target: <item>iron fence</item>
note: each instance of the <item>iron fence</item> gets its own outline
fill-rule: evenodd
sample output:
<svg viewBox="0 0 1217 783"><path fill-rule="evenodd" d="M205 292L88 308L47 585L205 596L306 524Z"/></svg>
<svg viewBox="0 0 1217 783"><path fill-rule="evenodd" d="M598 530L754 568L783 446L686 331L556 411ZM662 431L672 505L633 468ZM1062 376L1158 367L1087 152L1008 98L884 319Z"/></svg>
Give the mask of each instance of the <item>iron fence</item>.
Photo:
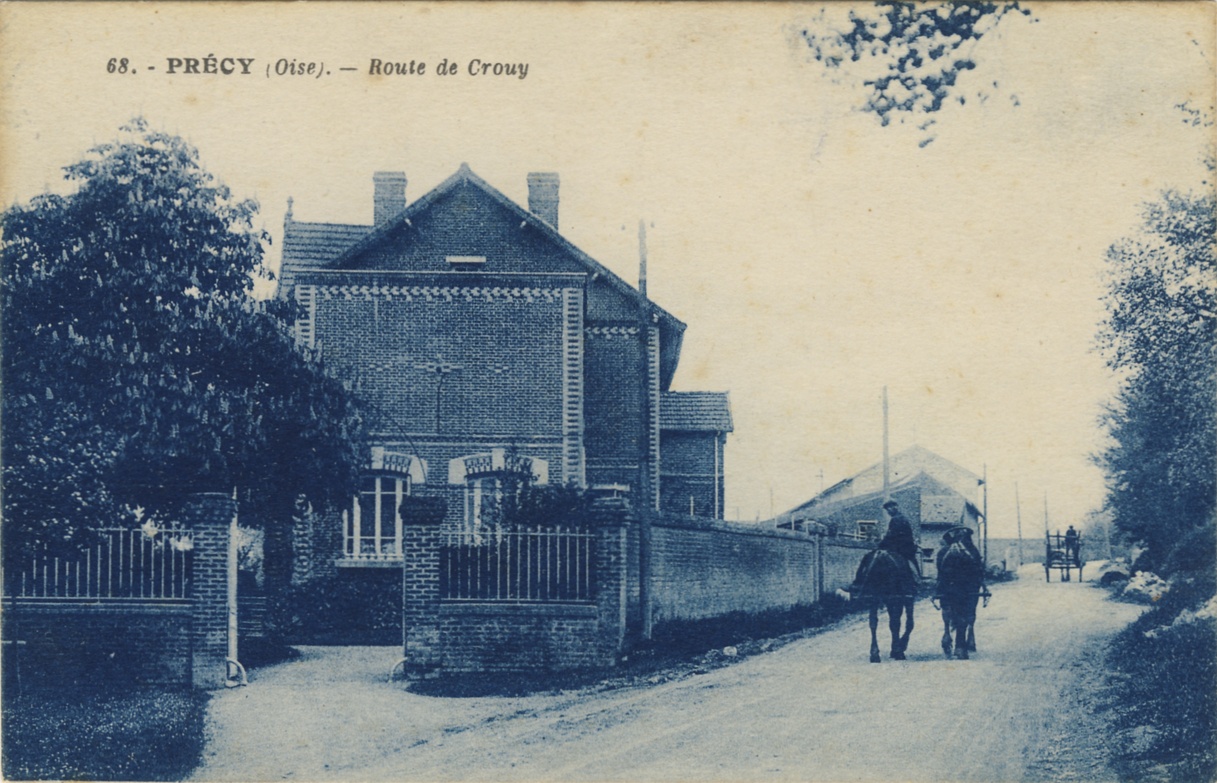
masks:
<svg viewBox="0 0 1217 783"><path fill-rule="evenodd" d="M440 550L440 597L446 600L533 602L584 602L593 600L595 533L585 528L561 526L496 528L474 532L449 533Z"/></svg>
<svg viewBox="0 0 1217 783"><path fill-rule="evenodd" d="M178 601L188 599L192 565L193 540L189 531L172 529L149 531L143 529L108 528L97 531L97 540L74 557L37 554L27 563L5 574L5 596L24 599Z"/></svg>

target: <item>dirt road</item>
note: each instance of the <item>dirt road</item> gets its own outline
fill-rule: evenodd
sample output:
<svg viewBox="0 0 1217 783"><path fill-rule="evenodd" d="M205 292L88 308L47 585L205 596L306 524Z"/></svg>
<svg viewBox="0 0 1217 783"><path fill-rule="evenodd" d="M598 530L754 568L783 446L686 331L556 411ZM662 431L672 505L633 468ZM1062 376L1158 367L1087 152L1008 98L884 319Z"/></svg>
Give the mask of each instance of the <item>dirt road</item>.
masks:
<svg viewBox="0 0 1217 783"><path fill-rule="evenodd" d="M927 602L918 605L918 621L905 662L868 663L869 632L860 620L719 670L659 685L595 693L577 692L519 698L438 699L410 694L384 681L397 651L383 648L307 651L306 659L267 669L247 687L213 698L209 719L211 741L197 780L620 780L1014 781L1025 780L1109 780L1096 719L1075 698L1104 640L1137 616L1138 608L1112 602L1090 584L1045 584L1033 569L1018 582L995 586L993 603L981 611L976 630L980 653L970 661L944 660L940 649L941 623Z"/></svg>

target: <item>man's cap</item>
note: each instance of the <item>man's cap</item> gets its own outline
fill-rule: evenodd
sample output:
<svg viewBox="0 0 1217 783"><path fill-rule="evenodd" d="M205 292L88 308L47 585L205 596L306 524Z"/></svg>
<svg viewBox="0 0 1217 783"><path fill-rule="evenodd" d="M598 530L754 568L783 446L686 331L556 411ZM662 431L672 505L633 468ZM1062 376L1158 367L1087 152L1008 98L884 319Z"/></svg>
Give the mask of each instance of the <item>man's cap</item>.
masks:
<svg viewBox="0 0 1217 783"><path fill-rule="evenodd" d="M952 528L946 531L943 536L943 540L950 543L966 538L970 538L974 532L968 527L960 525Z"/></svg>
<svg viewBox="0 0 1217 783"><path fill-rule="evenodd" d="M896 508L899 506L894 500L890 500L886 502L881 506L885 509Z"/></svg>

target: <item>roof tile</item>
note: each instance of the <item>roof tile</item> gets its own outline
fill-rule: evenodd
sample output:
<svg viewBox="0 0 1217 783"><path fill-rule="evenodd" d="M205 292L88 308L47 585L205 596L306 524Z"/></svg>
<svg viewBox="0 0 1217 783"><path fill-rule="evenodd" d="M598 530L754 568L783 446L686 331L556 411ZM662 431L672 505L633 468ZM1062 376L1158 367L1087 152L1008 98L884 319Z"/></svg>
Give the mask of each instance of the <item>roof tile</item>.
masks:
<svg viewBox="0 0 1217 783"><path fill-rule="evenodd" d="M724 392L661 392L659 414L661 430L678 431L699 431L732 432L733 428L728 393Z"/></svg>

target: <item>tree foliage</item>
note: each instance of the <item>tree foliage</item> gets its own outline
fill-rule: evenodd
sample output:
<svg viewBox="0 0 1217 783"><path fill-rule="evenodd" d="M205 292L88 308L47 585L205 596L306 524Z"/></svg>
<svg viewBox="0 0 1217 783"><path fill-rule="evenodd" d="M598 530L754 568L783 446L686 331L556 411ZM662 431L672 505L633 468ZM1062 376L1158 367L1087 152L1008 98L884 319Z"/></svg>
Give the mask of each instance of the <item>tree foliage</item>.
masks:
<svg viewBox="0 0 1217 783"><path fill-rule="evenodd" d="M797 32L814 57L830 71L859 73L867 95L861 110L873 113L885 127L893 120L935 114L951 99L963 105L968 99L958 91L958 78L977 66L971 49L1010 12L1031 15L1016 2L936 3L929 4L880 0L867 9L850 8L846 24L835 28L824 13ZM978 100L988 99L985 93L977 93ZM925 127L934 122L930 116Z"/></svg>
<svg viewBox="0 0 1217 783"><path fill-rule="evenodd" d="M1214 404L1217 399L1217 370L1214 363L1214 339L1217 320L1217 220L1214 195L1191 196L1169 191L1156 203L1146 206L1142 232L1113 245L1108 252L1107 317L1099 336L1110 366L1122 375L1121 389L1104 417L1112 442L1098 460L1108 475L1108 501L1117 527L1148 546L1152 561L1162 564L1173 546L1191 530L1213 522L1217 503L1217 430Z"/></svg>
<svg viewBox="0 0 1217 783"><path fill-rule="evenodd" d="M0 215L0 325L3 341L3 508L6 545L36 540L70 544L86 537L91 528L128 521L133 506L165 514L185 492L242 490L264 519L288 519L297 493L323 505L351 497L362 451L362 420L349 394L319 363L296 347L288 329L295 316L293 303L254 301L254 279L268 277L262 261L266 233L254 227L257 203L238 199L200 165L197 151L180 138L149 129L143 120L134 120L117 141L101 145L64 171L76 189L68 196L45 194Z"/></svg>

